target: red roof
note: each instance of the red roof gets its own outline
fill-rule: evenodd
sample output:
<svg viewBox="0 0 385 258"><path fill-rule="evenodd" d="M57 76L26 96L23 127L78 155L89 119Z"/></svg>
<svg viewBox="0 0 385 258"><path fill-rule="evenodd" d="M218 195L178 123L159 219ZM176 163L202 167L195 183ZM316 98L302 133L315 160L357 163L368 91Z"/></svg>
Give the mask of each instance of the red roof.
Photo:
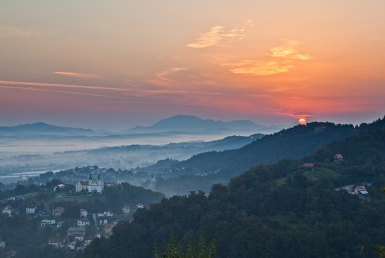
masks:
<svg viewBox="0 0 385 258"><path fill-rule="evenodd" d="M304 163L302 167L306 168L310 168L314 166L314 163Z"/></svg>
<svg viewBox="0 0 385 258"><path fill-rule="evenodd" d="M336 154L334 158L337 159L343 159L343 156L340 154Z"/></svg>

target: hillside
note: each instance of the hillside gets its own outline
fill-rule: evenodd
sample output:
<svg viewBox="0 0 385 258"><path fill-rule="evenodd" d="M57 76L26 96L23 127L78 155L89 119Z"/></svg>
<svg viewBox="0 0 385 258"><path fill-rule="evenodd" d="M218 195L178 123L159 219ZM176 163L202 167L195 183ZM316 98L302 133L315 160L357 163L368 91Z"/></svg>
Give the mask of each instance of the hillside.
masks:
<svg viewBox="0 0 385 258"><path fill-rule="evenodd" d="M208 192L212 184L217 183L227 184L228 180L232 177L240 174L251 167L258 164L267 164L275 162L283 158L300 158L311 154L318 148L335 141L339 141L347 137L357 135L361 132L375 131L385 125L385 118L376 121L370 124L363 124L355 128L351 125L344 125L329 123L324 123L316 122L310 123L305 126L299 125L289 129L278 132L272 135L268 135L249 144L239 149L218 152L214 151L205 153L198 154L187 160L171 165L172 172L166 180L162 179L158 180L156 190L164 193L169 196L173 194L186 194L192 190L202 190Z"/></svg>
<svg viewBox="0 0 385 258"><path fill-rule="evenodd" d="M248 133L262 131L276 131L282 129L282 127L276 126L272 126L268 127L259 125L249 120L237 120L228 122L224 122L220 120L202 119L198 117L189 115L177 115L172 117L166 118L159 121L151 126L144 127L140 126L126 130L126 132L131 133L144 133L167 132L183 132L208 133L229 132L227 133L236 132L234 133L246 132Z"/></svg>
<svg viewBox="0 0 385 258"><path fill-rule="evenodd" d="M44 135L81 135L95 133L90 129L77 128L57 126L39 122L38 123L28 124L13 126L0 126L0 135L11 136L9 135L16 136L21 136Z"/></svg>
<svg viewBox="0 0 385 258"><path fill-rule="evenodd" d="M151 257L153 243L157 242L163 248L174 231L179 238L179 243L185 246L189 239L196 242L201 232L205 232L208 241L216 239L217 257L361 257L360 252L361 246L369 247L378 244L385 244L384 234L385 230L385 196L376 190L385 182L385 129L374 132L363 132L339 142L333 142L301 160L285 159L273 164L258 165L231 180L227 187L219 184L213 185L211 193L208 197L202 192L193 192L186 196L175 196L169 199L163 199L161 203L151 205L150 209L137 212L133 223L122 223L114 229L114 233L109 240L103 239L93 241L82 257ZM335 189L345 185L366 183L369 196L353 195L344 190ZM312 170L303 169L302 164L312 161L316 163ZM344 160L336 163L333 158L336 153L342 153ZM375 253L366 247L365 257L376 257Z"/></svg>

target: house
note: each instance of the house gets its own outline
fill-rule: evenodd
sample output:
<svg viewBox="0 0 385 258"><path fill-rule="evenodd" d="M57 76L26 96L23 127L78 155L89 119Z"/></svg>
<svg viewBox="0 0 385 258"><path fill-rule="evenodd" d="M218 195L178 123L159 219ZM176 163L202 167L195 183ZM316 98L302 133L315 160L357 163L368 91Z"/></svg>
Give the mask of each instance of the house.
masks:
<svg viewBox="0 0 385 258"><path fill-rule="evenodd" d="M72 250L75 250L76 244L76 242L69 242L67 245L68 248Z"/></svg>
<svg viewBox="0 0 385 258"><path fill-rule="evenodd" d="M315 127L315 131L323 131L325 128L326 127Z"/></svg>
<svg viewBox="0 0 385 258"><path fill-rule="evenodd" d="M49 238L48 243L50 245L52 245L56 247L57 249L59 246L59 240L55 238Z"/></svg>
<svg viewBox="0 0 385 258"><path fill-rule="evenodd" d="M334 156L334 160L337 161L343 161L343 156L341 154L337 154Z"/></svg>
<svg viewBox="0 0 385 258"><path fill-rule="evenodd" d="M8 205L3 209L2 213L5 214L11 215L14 211L14 209L9 205Z"/></svg>
<svg viewBox="0 0 385 258"><path fill-rule="evenodd" d="M88 225L90 225L90 221L86 218L81 218L83 219L77 220L78 224L78 227L82 227Z"/></svg>
<svg viewBox="0 0 385 258"><path fill-rule="evenodd" d="M27 207L26 210L26 214L34 214L37 208L36 206L29 206L31 207Z"/></svg>
<svg viewBox="0 0 385 258"><path fill-rule="evenodd" d="M87 217L88 214L87 210L83 209L80 209L80 217L82 218L83 217Z"/></svg>
<svg viewBox="0 0 385 258"><path fill-rule="evenodd" d="M106 224L104 227L104 233L107 234L111 234L112 232L112 228L116 226L116 224Z"/></svg>
<svg viewBox="0 0 385 258"><path fill-rule="evenodd" d="M145 206L141 203L140 203L135 206L139 209L143 209L144 207Z"/></svg>
<svg viewBox="0 0 385 258"><path fill-rule="evenodd" d="M99 219L98 217L99 223L99 225L107 224L108 222L108 217L100 217Z"/></svg>
<svg viewBox="0 0 385 258"><path fill-rule="evenodd" d="M53 216L59 216L63 213L65 209L62 207L58 207L54 209L53 212Z"/></svg>
<svg viewBox="0 0 385 258"><path fill-rule="evenodd" d="M57 188L62 189L66 186L63 184L58 184L58 185L54 187L54 191L56 191Z"/></svg>
<svg viewBox="0 0 385 258"><path fill-rule="evenodd" d="M56 221L54 220L42 220L41 223L41 227L44 227L48 225L52 225L56 223Z"/></svg>
<svg viewBox="0 0 385 258"><path fill-rule="evenodd" d="M123 206L122 211L124 212L122 213L129 214L130 213L130 209L129 206Z"/></svg>
<svg viewBox="0 0 385 258"><path fill-rule="evenodd" d="M98 212L98 217L113 217L113 214L111 210L106 210L108 211Z"/></svg>
<svg viewBox="0 0 385 258"><path fill-rule="evenodd" d="M366 195L368 194L366 187L361 185L356 185L355 189L355 193L357 194Z"/></svg>
<svg viewBox="0 0 385 258"><path fill-rule="evenodd" d="M83 241L84 239L84 235L86 234L75 234L74 236L74 240L77 241Z"/></svg>
<svg viewBox="0 0 385 258"><path fill-rule="evenodd" d="M314 167L314 163L304 163L302 167L306 169L312 169Z"/></svg>
<svg viewBox="0 0 385 258"><path fill-rule="evenodd" d="M5 243L6 242L2 241L0 243L0 248L5 248Z"/></svg>
<svg viewBox="0 0 385 258"><path fill-rule="evenodd" d="M83 235L84 236L86 232L86 229L83 227L70 227L67 231L67 236Z"/></svg>
<svg viewBox="0 0 385 258"><path fill-rule="evenodd" d="M107 187L111 186L115 186L116 184L116 182L114 181L105 181L105 186Z"/></svg>
<svg viewBox="0 0 385 258"><path fill-rule="evenodd" d="M57 223L57 228L59 228L63 226L65 222L63 221L61 221Z"/></svg>

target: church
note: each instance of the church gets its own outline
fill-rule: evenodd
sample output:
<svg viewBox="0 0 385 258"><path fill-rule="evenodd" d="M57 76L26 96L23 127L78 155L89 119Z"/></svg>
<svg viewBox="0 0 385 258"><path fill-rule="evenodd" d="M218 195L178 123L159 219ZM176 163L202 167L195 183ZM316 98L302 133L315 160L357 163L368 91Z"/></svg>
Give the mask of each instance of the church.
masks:
<svg viewBox="0 0 385 258"><path fill-rule="evenodd" d="M76 185L76 192L86 191L91 192L95 191L98 193L102 193L104 189L104 181L101 180L101 177L99 173L98 178L99 179L92 179L92 174L90 174L89 180L80 180Z"/></svg>

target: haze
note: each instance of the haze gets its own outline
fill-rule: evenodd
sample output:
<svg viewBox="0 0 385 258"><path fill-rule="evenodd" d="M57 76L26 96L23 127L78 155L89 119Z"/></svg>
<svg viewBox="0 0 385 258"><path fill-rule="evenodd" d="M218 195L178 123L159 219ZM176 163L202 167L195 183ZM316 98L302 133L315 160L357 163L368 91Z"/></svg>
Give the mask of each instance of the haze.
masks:
<svg viewBox="0 0 385 258"><path fill-rule="evenodd" d="M383 99L385 75L383 71L385 56L385 33L384 0L357 1L308 1L302 0L282 1L174 1L104 1L96 0L72 1L2 1L0 12L0 125L12 125L42 121L57 125L123 130L138 125L150 125L162 118L179 114L188 114L227 121L238 119L249 119L259 124L291 124L303 116L309 122L314 120L347 123L369 122L381 116L385 106Z"/></svg>

